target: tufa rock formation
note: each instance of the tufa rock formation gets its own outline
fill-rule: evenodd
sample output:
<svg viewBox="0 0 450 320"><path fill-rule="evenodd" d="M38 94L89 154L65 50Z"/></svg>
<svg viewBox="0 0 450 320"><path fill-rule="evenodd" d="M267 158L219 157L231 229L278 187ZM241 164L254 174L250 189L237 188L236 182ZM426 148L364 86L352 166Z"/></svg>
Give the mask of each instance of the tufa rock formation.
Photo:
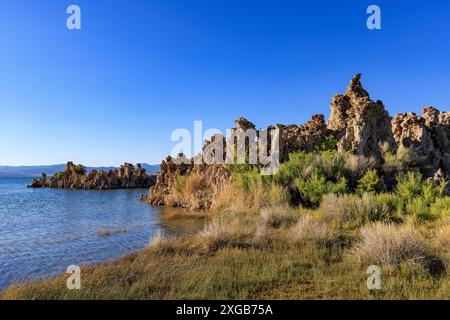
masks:
<svg viewBox="0 0 450 320"><path fill-rule="evenodd" d="M156 205L165 205L175 207L181 207L193 210L206 210L210 208L213 200L221 191L221 187L230 179L231 175L230 171L226 169L225 165L216 164L212 165L202 164L197 166L192 162L189 164L175 164L173 157L168 157L162 163L155 186L150 188L150 192L148 196L144 196L140 199L147 201L151 204ZM181 178L191 176L190 186L191 184L189 195L175 196L174 193L179 192L177 184L182 183L188 183Z"/></svg>
<svg viewBox="0 0 450 320"><path fill-rule="evenodd" d="M432 166L435 171L442 169L446 176L450 176L450 112L442 112L432 107L427 107L422 110L422 118L414 113L401 113L392 118L392 130L397 147L409 148L413 149L416 154L426 157L431 162Z"/></svg>
<svg viewBox="0 0 450 320"><path fill-rule="evenodd" d="M432 173L430 177L443 176L450 177L450 112L443 112L431 107L424 108L422 117L410 113L397 115L391 118L381 101L374 102L361 84L361 75L357 74L351 81L345 94L335 96L331 103L331 114L326 124L324 115L314 115L310 121L302 125L281 125L271 126L265 129L269 132L275 128L280 129L280 163L287 161L290 153L298 151L310 152L327 138L331 136L336 139L338 151L345 151L364 156L375 160L379 166L383 164L382 147L392 150L403 148L409 148L417 155L426 157L432 165ZM215 196L220 193L222 186L230 179L231 174L226 165L194 165L192 161L182 164L169 157L162 163L156 185L151 188L148 196L142 198L151 204L177 206L189 209L209 209ZM190 193L181 197L176 196L177 183L189 177L192 184ZM235 121L237 128L245 129L255 128L254 124L243 117ZM222 138L220 135L213 137L212 141ZM205 147L212 142L208 141Z"/></svg>
<svg viewBox="0 0 450 320"><path fill-rule="evenodd" d="M107 172L102 170L101 171L93 170L86 174L86 167L79 165L75 165L71 162L68 162L63 172L56 173L48 181L47 176L44 172L39 180L34 179L29 187L32 188L49 188L72 189L97 190L123 189L142 188L148 188L152 186L156 183L156 175L148 175L142 167L138 164L136 169L133 165L126 163L119 168Z"/></svg>
<svg viewBox="0 0 450 320"><path fill-rule="evenodd" d="M289 158L289 154L296 151L304 151L311 152L314 150L314 146L323 141L325 137L331 134L331 132L326 125L324 116L319 114L320 115L314 115L308 122L303 125L298 126L296 125L291 125L285 126L279 123L276 127L280 129L280 162L286 162Z"/></svg>
<svg viewBox="0 0 450 320"><path fill-rule="evenodd" d="M360 81L361 75L357 74L352 80L344 95L336 95L331 103L331 114L326 128L331 129L338 140L338 151L350 151L367 157L373 156L377 159L381 160L381 154L380 145L386 142L393 148L393 140L390 117L381 101L375 102L371 100L367 91L363 89Z"/></svg>

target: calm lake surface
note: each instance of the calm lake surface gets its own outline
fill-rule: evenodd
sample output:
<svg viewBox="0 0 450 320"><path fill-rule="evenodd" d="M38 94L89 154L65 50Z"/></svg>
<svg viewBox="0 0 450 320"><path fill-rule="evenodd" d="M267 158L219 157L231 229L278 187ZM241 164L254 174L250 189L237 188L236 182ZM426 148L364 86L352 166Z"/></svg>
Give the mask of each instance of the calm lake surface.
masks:
<svg viewBox="0 0 450 320"><path fill-rule="evenodd" d="M196 220L179 220L172 222L162 222L160 216L165 213L162 208L152 207L139 200L139 196L147 190L84 191L43 189L27 189L26 185L32 182L30 178L0 178L0 292L12 283L61 274L71 265L84 265L116 259L129 253L137 251L145 247L153 237L161 233L166 237L198 232L203 226L203 222Z"/></svg>

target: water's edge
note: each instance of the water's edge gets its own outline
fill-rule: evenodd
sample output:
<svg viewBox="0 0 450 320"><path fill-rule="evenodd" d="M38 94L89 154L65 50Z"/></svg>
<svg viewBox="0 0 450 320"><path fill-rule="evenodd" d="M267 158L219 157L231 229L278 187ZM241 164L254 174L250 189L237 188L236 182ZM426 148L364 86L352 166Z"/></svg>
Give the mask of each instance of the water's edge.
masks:
<svg viewBox="0 0 450 320"><path fill-rule="evenodd" d="M153 207L138 199L146 190L81 191L75 190L38 189L26 189L31 178L8 178L0 177L0 292L13 284L57 276L64 273L69 265L82 266L118 260L126 255L143 250L154 236L171 237L195 233L202 229L204 224L203 220L186 218L173 220L161 219L166 213L167 208Z"/></svg>

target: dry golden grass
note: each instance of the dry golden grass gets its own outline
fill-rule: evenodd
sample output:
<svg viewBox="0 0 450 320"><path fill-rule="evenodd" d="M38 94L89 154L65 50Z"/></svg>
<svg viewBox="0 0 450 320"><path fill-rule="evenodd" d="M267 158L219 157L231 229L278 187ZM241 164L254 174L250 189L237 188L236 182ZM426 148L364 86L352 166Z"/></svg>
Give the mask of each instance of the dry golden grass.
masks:
<svg viewBox="0 0 450 320"><path fill-rule="evenodd" d="M437 249L438 250L442 252L443 260L444 258L447 269L447 273L450 266L450 224L447 220L447 222L436 230L436 234L434 238L434 244Z"/></svg>
<svg viewBox="0 0 450 320"><path fill-rule="evenodd" d="M443 226L437 231L435 241L436 239L436 243L446 251L450 253L450 224L447 224Z"/></svg>
<svg viewBox="0 0 450 320"><path fill-rule="evenodd" d="M210 207L212 198L211 187L208 183L207 179L205 176L196 172L186 176L180 177L173 187L170 193L166 198L166 202L167 206L187 208L194 211L200 211Z"/></svg>
<svg viewBox="0 0 450 320"><path fill-rule="evenodd" d="M223 210L243 211L252 210L257 210L262 208L282 205L286 205L289 201L289 194L286 189L281 186L274 184L269 184L257 183L251 186L251 190L244 190L236 186L234 182L229 182L222 188L220 193L214 200L212 204L212 210L218 211Z"/></svg>
<svg viewBox="0 0 450 320"><path fill-rule="evenodd" d="M319 245L324 246L330 244L337 239L337 234L335 230L327 224L320 222L315 219L310 215L305 215L298 220L298 221L289 231L288 236L290 241L294 243L298 243L302 244L310 242L313 242Z"/></svg>

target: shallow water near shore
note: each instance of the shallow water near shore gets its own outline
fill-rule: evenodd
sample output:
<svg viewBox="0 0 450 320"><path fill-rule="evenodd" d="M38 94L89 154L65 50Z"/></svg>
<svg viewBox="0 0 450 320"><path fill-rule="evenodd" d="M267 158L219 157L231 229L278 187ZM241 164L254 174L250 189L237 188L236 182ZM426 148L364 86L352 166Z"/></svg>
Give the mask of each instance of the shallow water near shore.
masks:
<svg viewBox="0 0 450 320"><path fill-rule="evenodd" d="M0 292L13 283L53 276L64 273L69 265L85 265L117 259L127 254L141 250L156 236L169 237L195 233L203 228L204 221L196 219L181 219L170 221L160 219L165 209L151 206L139 200L139 195L148 191L146 190L83 191L71 190L37 189L27 189L26 185L31 182L31 178L6 178L0 177Z"/></svg>

